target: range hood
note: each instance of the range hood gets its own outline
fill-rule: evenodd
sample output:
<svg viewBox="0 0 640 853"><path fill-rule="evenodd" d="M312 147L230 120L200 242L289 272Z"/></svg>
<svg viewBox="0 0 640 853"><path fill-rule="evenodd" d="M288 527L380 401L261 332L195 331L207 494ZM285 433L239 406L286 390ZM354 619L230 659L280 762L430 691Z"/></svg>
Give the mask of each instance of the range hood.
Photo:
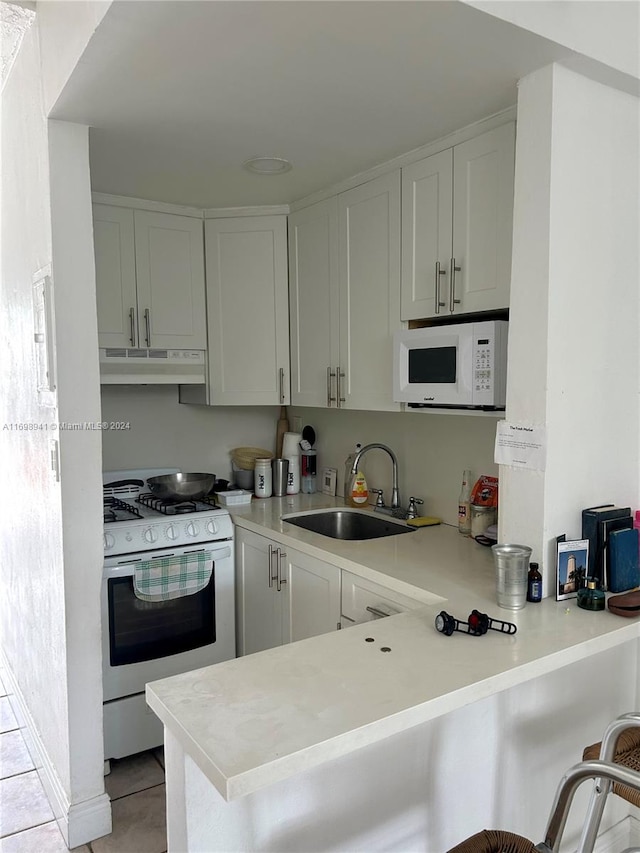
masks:
<svg viewBox="0 0 640 853"><path fill-rule="evenodd" d="M205 384L205 351L200 350L149 349L99 348L100 384Z"/></svg>

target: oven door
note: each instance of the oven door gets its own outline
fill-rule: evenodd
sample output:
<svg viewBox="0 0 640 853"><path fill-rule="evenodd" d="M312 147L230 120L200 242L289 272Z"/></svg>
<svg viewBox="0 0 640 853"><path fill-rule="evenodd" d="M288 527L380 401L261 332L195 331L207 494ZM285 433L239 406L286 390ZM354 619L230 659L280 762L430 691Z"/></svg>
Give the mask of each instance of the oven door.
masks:
<svg viewBox="0 0 640 853"><path fill-rule="evenodd" d="M110 558L105 564L102 589L103 685L105 701L142 692L147 682L205 666L235 657L234 591L233 578L233 541L219 543ZM205 553L213 562L212 576L207 587L196 593L167 601L149 602L138 599L133 592L134 567L137 562L179 556L191 553Z"/></svg>

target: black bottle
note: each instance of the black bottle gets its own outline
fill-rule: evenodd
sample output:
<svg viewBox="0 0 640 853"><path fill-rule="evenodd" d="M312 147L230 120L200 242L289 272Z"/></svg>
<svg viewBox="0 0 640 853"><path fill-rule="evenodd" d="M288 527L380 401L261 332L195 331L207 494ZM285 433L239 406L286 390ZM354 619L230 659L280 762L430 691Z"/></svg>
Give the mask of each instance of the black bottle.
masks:
<svg viewBox="0 0 640 853"><path fill-rule="evenodd" d="M527 601L536 603L541 601L542 597L542 576L536 562L531 562L529 568L527 582Z"/></svg>

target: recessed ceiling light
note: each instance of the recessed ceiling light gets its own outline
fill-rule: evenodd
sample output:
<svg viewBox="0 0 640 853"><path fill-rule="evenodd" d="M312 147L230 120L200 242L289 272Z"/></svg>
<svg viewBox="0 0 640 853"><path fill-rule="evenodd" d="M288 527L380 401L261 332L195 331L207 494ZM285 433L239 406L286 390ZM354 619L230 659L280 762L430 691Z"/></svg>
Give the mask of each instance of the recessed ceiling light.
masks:
<svg viewBox="0 0 640 853"><path fill-rule="evenodd" d="M253 173L264 175L275 175L282 174L291 170L293 165L286 158L267 156L256 156L248 159L242 164L244 168Z"/></svg>

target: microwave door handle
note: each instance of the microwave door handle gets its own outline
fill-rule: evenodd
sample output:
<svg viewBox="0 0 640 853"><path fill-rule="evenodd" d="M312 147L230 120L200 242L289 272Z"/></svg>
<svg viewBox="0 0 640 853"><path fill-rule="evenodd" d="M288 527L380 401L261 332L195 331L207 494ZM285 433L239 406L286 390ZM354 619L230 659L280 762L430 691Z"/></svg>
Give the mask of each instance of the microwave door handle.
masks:
<svg viewBox="0 0 640 853"><path fill-rule="evenodd" d="M440 276L446 275L446 271L441 269L440 261L436 261L435 266L435 314L440 314L440 307L445 307L446 303L441 301L440 300Z"/></svg>
<svg viewBox="0 0 640 853"><path fill-rule="evenodd" d="M455 298L455 284L456 272L461 272L461 267L456 265L455 258L451 258L450 263L451 274L450 281L450 312L453 313L455 309L455 304L461 304L461 300Z"/></svg>

